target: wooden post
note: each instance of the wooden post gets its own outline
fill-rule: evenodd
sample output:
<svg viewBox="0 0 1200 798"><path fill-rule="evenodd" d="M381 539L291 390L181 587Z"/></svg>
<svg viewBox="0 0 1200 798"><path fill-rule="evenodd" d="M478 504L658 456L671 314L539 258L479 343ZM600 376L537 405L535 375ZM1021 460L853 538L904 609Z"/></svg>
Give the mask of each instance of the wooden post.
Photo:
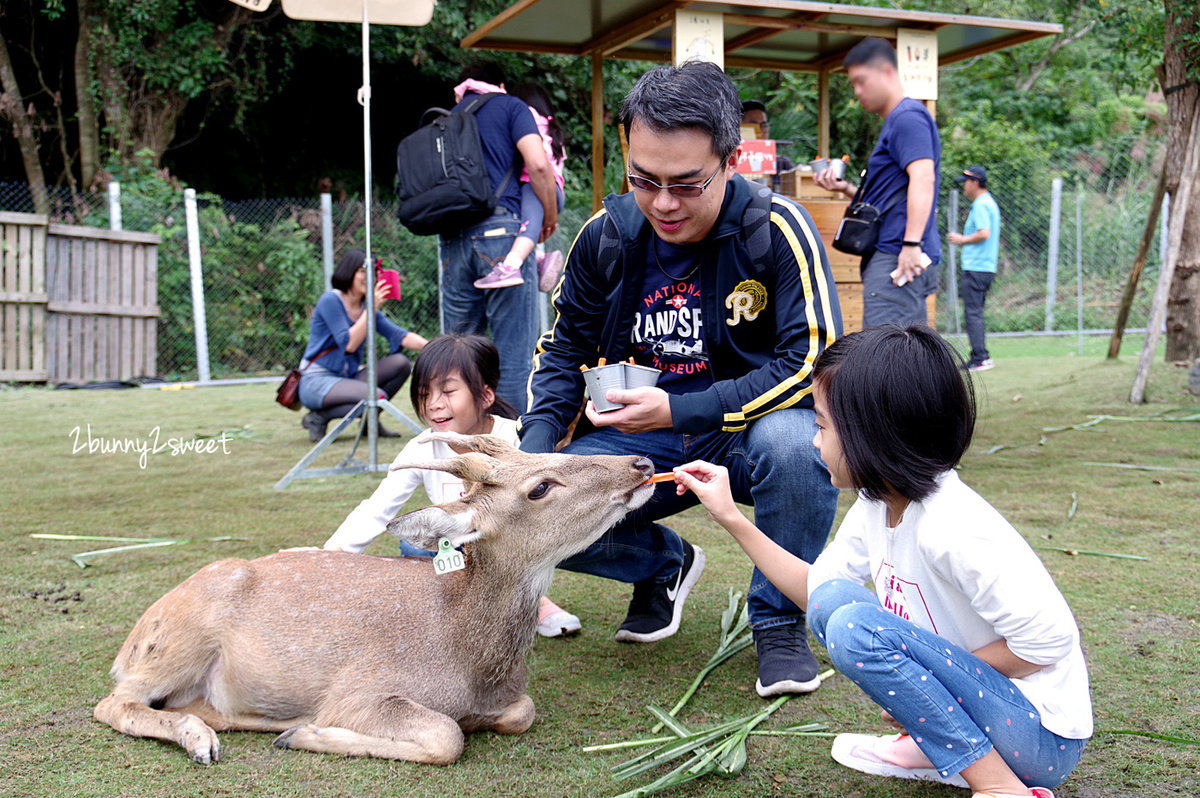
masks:
<svg viewBox="0 0 1200 798"><path fill-rule="evenodd" d="M1121 344L1139 281L1145 265L1149 250L1152 244L1165 195L1166 183L1166 168L1161 172L1134 263L1129 274L1110 341L1107 358L1114 359L1119 356Z"/></svg>
<svg viewBox="0 0 1200 798"><path fill-rule="evenodd" d="M1186 150L1187 154L1181 175L1180 183L1174 195L1170 213L1170 230L1167 256L1161 267L1146 334L1133 387L1130 396L1130 402L1137 404L1144 402L1150 367L1156 350L1161 329L1165 321L1166 309L1171 285L1182 242L1183 230L1197 169L1197 151L1200 147L1200 113L1194 113Z"/></svg>
<svg viewBox="0 0 1200 798"><path fill-rule="evenodd" d="M592 54L592 150L593 214L601 210L605 189L605 146L603 68L603 55L599 52Z"/></svg>
<svg viewBox="0 0 1200 798"><path fill-rule="evenodd" d="M822 69L817 73L818 85L818 125L817 158L829 158L831 145L830 138L831 121L830 116L830 93L829 86L830 70Z"/></svg>

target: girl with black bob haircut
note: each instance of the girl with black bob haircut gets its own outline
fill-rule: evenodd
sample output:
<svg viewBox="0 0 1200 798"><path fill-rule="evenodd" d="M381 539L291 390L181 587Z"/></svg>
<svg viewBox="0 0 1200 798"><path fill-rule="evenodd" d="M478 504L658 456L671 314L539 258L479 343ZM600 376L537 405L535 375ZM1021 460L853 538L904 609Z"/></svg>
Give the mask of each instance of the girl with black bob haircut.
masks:
<svg viewBox="0 0 1200 798"><path fill-rule="evenodd" d="M1030 545L990 504L962 482L955 469L971 442L975 419L974 393L960 358L932 329L880 325L832 343L816 360L813 384L818 431L813 440L835 486L859 493L832 541L811 565L766 538L733 504L727 470L699 460L676 469L677 492L694 491L713 518L729 532L772 583L808 613L808 626L826 647L833 664L881 707L881 719L900 733L883 736L840 733L833 742L832 757L845 766L878 776L942 782L972 789L976 798L1047 797L1074 769L1093 728L1087 670L1072 612Z"/></svg>
<svg viewBox="0 0 1200 798"><path fill-rule="evenodd" d="M838 436L848 475L855 488L872 501L883 501L893 492L916 502L924 499L936 489L938 476L955 467L972 442L977 407L972 383L962 377L957 356L941 337L926 327L903 328L888 325L869 329L838 341L823 351L815 364L814 381L824 393L830 417L845 420L838 427Z"/></svg>

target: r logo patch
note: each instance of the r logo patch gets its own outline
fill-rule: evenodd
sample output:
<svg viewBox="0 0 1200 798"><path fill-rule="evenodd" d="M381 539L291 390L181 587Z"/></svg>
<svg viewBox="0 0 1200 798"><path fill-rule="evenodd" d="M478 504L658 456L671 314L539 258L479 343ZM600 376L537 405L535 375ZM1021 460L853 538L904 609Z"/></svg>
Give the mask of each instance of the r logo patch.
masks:
<svg viewBox="0 0 1200 798"><path fill-rule="evenodd" d="M726 297L725 306L732 311L732 317L726 319L726 324L730 326L736 326L742 319L753 322L766 307L768 302L768 296L766 288L756 280L745 280L736 285L734 290Z"/></svg>

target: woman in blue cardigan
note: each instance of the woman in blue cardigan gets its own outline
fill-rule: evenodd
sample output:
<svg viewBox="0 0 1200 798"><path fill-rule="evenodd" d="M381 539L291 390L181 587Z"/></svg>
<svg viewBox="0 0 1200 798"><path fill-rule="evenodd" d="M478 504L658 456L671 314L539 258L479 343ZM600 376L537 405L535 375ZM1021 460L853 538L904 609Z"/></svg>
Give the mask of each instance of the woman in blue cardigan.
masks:
<svg viewBox="0 0 1200 798"><path fill-rule="evenodd" d="M331 277L333 289L323 294L315 307L311 324L309 341L300 365L302 375L299 387L299 399L310 411L301 421L314 443L321 440L331 419L343 417L359 402L368 399L367 374L362 365L362 346L366 337L367 319L364 307L366 292L365 251L352 248L341 257ZM392 398L410 374L412 365L400 348L419 350L428 342L422 336L405 330L386 318L379 309L389 293L387 285L379 280L374 290L376 332L387 339L392 353L376 362L378 398ZM397 436L380 425L378 434L388 437Z"/></svg>

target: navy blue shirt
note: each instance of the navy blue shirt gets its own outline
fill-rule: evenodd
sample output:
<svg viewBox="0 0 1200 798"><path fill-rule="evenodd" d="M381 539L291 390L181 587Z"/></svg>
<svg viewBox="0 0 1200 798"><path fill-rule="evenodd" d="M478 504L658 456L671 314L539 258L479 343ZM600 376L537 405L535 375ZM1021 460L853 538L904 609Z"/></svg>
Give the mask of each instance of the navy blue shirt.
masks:
<svg viewBox="0 0 1200 798"><path fill-rule="evenodd" d="M866 192L855 198L881 210L899 190L901 199L883 216L876 248L880 251L897 255L901 250L907 219L907 166L916 160L928 158L933 160L935 181L932 207L922 238L922 250L935 263L940 263L941 243L936 224L938 185L940 181L940 165L941 143L936 124L921 101L905 97L885 119L876 145L868 160Z"/></svg>
<svg viewBox="0 0 1200 798"><path fill-rule="evenodd" d="M475 115L479 130L484 157L490 185L493 192L497 190L514 163L518 164L497 203L520 216L520 175L522 160L515 143L528 134L540 135L529 106L521 100L515 97L504 95L491 98ZM468 92L453 110L460 111L479 95Z"/></svg>
<svg viewBox="0 0 1200 798"><path fill-rule="evenodd" d="M646 266L631 337L631 345L635 363L663 371L656 385L671 394L682 394L705 390L714 383L704 340L699 268L704 244L685 246L672 245L651 234L649 243Z"/></svg>

